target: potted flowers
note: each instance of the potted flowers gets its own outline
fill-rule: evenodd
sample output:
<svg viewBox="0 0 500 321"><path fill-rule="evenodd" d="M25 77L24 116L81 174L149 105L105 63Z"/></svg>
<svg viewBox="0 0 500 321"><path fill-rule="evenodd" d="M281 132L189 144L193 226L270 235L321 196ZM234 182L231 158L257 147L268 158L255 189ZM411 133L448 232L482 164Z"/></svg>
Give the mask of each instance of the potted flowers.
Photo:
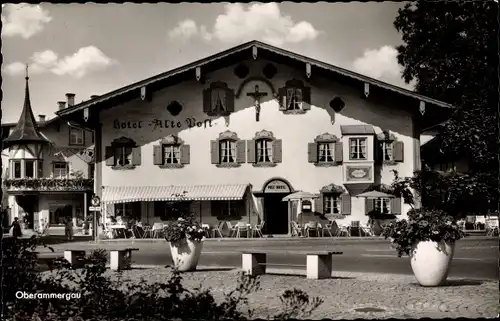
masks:
<svg viewBox="0 0 500 321"><path fill-rule="evenodd" d="M187 217L179 217L176 221L172 221L165 225L164 230L166 241L170 243L171 253L175 268L180 271L190 271L195 270L198 263L203 245L204 231L198 222L197 223L192 215Z"/></svg>

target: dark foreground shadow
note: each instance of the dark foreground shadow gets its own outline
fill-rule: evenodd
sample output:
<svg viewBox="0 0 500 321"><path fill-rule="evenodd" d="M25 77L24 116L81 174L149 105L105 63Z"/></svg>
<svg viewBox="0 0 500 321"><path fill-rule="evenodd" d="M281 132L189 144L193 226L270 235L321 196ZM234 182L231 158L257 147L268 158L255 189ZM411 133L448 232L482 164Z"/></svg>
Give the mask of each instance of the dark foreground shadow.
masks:
<svg viewBox="0 0 500 321"><path fill-rule="evenodd" d="M284 276L295 277L303 279L307 278L306 277L306 275L304 274L284 273L275 272L271 273L267 273L264 275L279 276ZM321 279L318 281L331 279L333 280L356 279L353 277L329 277L331 278Z"/></svg>
<svg viewBox="0 0 500 321"><path fill-rule="evenodd" d="M487 280L483 280L465 279L461 279L457 280L448 280L442 285L438 287L448 287L467 286L478 286L488 282ZM421 287L422 286L415 282L410 284L417 287Z"/></svg>
<svg viewBox="0 0 500 321"><path fill-rule="evenodd" d="M216 267L204 267L200 268L197 268L197 269L193 271L181 272L184 273L188 273L207 272L213 272L230 271L235 269L237 268L231 267L222 267L224 268ZM173 265L166 265L163 267L168 268L173 268Z"/></svg>

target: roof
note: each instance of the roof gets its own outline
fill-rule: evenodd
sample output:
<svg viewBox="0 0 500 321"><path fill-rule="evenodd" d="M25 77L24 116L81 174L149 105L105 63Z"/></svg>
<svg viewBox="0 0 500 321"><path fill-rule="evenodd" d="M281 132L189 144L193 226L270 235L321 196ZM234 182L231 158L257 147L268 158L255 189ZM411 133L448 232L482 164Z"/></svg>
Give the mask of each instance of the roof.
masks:
<svg viewBox="0 0 500 321"><path fill-rule="evenodd" d="M225 201L234 200L239 200L243 199L245 193L250 184L235 184L221 185L212 185L162 186L104 186L102 200L105 203L121 203L143 201L175 201L184 200L188 201L213 200Z"/></svg>
<svg viewBox="0 0 500 321"><path fill-rule="evenodd" d="M375 133L373 126L369 125L341 125L341 131L342 135L374 135Z"/></svg>
<svg viewBox="0 0 500 321"><path fill-rule="evenodd" d="M273 58L279 62L285 59L296 62L309 63L311 67L347 77L376 87L391 91L396 94L420 100L435 106L447 108L455 108L451 105L416 93L412 91L388 84L372 78L332 65L301 55L254 40L237 46L186 65L118 89L95 98L58 111L55 113L61 116L70 114L88 107L101 104L113 98L124 97L139 97L141 87L153 85L167 80L176 78L178 82L181 75L190 75L194 78L195 74L194 70L200 66L202 72L209 72L211 68L228 66L233 63L229 58L240 57L244 59L251 57L251 55L248 51L255 47L259 50L257 55L262 56L262 53Z"/></svg>
<svg viewBox="0 0 500 321"><path fill-rule="evenodd" d="M36 121L33 114L31 106L29 88L29 78L30 77L26 76L25 96L24 103L21 115L17 124L12 132L3 142L4 148L14 144L23 143L31 143L35 142L44 143L49 143L49 141L39 132Z"/></svg>

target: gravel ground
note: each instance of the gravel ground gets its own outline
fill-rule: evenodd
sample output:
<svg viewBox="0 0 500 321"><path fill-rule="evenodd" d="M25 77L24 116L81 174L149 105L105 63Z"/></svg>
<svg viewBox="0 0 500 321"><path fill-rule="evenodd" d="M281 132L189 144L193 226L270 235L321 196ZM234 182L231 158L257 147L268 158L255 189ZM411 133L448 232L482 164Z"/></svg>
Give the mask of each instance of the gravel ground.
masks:
<svg viewBox="0 0 500 321"><path fill-rule="evenodd" d="M304 272L268 269L269 274L260 277L261 289L249 295L249 306L255 310L254 318L265 318L281 312L281 305L279 297L285 290L296 288L304 291L310 295L319 297L325 301L308 319L317 319L328 318L332 319L357 318L377 319L392 318L444 318L465 317L476 318L481 317L494 318L499 312L499 286L498 281L467 280L454 278L449 278L446 286L431 288L420 287L413 276L382 274L373 274L342 272L333 272L333 278L324 280L308 280L303 276ZM188 290L202 285L203 289L211 288L216 300L222 300L224 294L234 289L239 277L239 270L227 268L199 267L198 271L183 273L183 284ZM163 267L135 266L132 270L122 271L122 279L138 283L144 278L147 283L166 282L171 274L171 270ZM383 310L378 312L357 312L361 308L377 308ZM116 279L118 274L109 270L105 273Z"/></svg>

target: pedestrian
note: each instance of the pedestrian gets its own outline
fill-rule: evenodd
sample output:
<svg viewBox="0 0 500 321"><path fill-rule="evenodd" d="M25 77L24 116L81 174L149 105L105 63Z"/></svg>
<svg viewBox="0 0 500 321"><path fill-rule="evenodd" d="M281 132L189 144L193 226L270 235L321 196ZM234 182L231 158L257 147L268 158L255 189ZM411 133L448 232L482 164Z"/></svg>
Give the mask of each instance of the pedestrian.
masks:
<svg viewBox="0 0 500 321"><path fill-rule="evenodd" d="M21 227L19 222L18 217L15 217L13 222L10 227L13 229L12 233L14 238L17 238L22 236L22 234Z"/></svg>
<svg viewBox="0 0 500 321"><path fill-rule="evenodd" d="M67 240L73 240L73 223L71 217L66 217L65 222L65 235Z"/></svg>

